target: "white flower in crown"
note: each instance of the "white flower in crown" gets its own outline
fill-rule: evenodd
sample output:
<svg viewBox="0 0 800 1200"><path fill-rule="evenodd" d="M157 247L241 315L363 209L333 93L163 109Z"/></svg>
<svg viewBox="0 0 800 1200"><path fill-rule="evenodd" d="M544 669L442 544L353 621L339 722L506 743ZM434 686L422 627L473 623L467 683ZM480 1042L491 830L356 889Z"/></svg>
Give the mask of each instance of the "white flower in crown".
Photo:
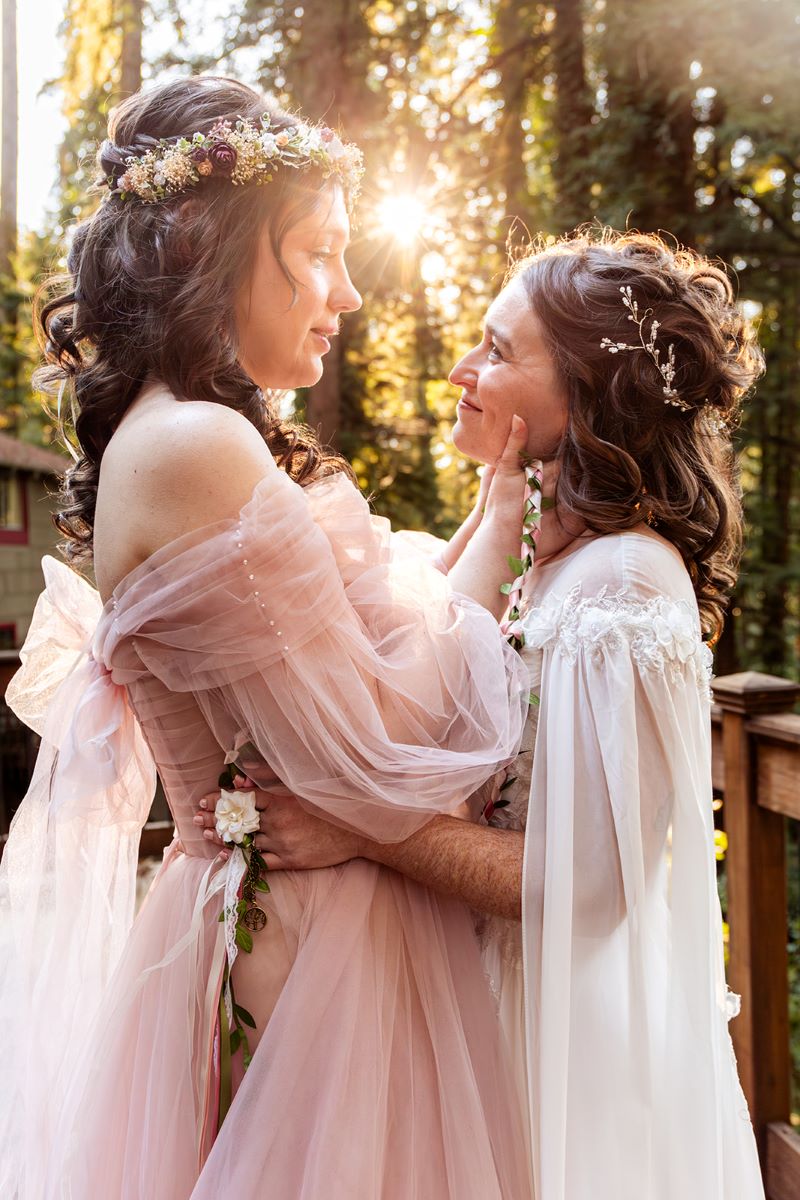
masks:
<svg viewBox="0 0 800 1200"><path fill-rule="evenodd" d="M347 157L347 149L338 136L335 135L326 146L327 152L335 162Z"/></svg>
<svg viewBox="0 0 800 1200"><path fill-rule="evenodd" d="M227 843L241 844L246 835L256 832L259 827L259 818L252 788L239 791L229 791L222 789L215 807L216 833Z"/></svg>
<svg viewBox="0 0 800 1200"><path fill-rule="evenodd" d="M303 127L302 132L302 139L300 145L300 149L306 153L311 153L315 151L319 151L322 147L321 130L309 127Z"/></svg>

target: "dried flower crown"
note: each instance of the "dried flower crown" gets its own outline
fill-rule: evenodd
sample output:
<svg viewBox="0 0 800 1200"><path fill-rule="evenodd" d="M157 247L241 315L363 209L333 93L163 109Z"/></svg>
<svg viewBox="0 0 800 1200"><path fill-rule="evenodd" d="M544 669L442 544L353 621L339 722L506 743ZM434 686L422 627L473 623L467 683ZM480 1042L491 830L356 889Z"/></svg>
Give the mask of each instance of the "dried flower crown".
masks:
<svg viewBox="0 0 800 1200"><path fill-rule="evenodd" d="M678 408L682 411L689 411L695 406L681 398L673 386L675 374L675 364L674 345L670 343L667 349L666 361L662 362L660 349L656 345L656 339L661 323L652 317L652 308L648 309L640 316L637 302L629 285L624 285L619 288L625 307L629 310L628 320L636 324L639 332L639 344L630 344L605 337L601 340L600 346L613 354L623 351L645 351L654 362L663 380L664 403ZM652 318L648 335L646 338L644 326L648 318Z"/></svg>
<svg viewBox="0 0 800 1200"><path fill-rule="evenodd" d="M220 120L207 134L197 132L190 136L158 140L142 154L123 156L121 174L109 173L104 180L114 195L125 201L135 199L145 203L153 203L197 187L204 178L225 178L235 185L271 183L276 169L285 167L302 170L313 166L319 168L325 178L336 177L344 187L349 207L355 202L363 172L363 155L353 143L344 143L334 131L325 126L314 126L301 122L284 129L272 129L269 114L264 114L259 121L241 118L234 123Z"/></svg>

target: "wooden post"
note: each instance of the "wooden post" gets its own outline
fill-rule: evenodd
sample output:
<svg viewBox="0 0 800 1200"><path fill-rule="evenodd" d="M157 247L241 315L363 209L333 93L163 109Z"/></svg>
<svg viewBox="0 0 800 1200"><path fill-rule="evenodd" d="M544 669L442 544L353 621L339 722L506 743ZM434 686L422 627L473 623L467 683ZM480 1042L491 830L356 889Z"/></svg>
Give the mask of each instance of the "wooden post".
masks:
<svg viewBox="0 0 800 1200"><path fill-rule="evenodd" d="M728 837L727 870L730 937L729 979L731 988L742 996L742 1011L730 1027L743 1085L764 1165L766 1154L766 1132L769 1122L788 1121L790 1109L786 871L784 817L757 805L757 745L746 726L753 716L790 710L800 696L800 687L788 681L755 672L746 672L717 679L713 686L715 700L723 710L723 750L725 765L724 814Z"/></svg>

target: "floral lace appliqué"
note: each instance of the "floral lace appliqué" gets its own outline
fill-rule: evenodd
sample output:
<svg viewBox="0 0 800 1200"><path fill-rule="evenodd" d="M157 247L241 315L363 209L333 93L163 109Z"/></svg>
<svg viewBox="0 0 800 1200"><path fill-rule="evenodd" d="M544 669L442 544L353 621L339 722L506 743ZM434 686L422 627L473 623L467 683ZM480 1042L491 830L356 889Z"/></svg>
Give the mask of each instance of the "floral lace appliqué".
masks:
<svg viewBox="0 0 800 1200"><path fill-rule="evenodd" d="M689 602L658 596L645 601L634 600L622 589L610 595L605 587L595 596L582 598L579 584L564 597L547 599L542 605L530 609L523 618L526 648L554 648L573 663L581 650L600 660L609 650L629 647L631 655L640 668L665 674L676 682L685 676L685 667L693 669L697 681L705 694L710 697L712 654L702 639L696 611Z"/></svg>

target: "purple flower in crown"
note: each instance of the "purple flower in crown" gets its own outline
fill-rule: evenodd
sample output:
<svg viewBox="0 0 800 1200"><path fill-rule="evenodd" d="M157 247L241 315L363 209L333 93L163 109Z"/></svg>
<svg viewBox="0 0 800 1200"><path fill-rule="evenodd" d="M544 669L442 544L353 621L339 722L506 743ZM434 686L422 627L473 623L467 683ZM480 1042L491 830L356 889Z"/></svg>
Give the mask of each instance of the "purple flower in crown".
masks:
<svg viewBox="0 0 800 1200"><path fill-rule="evenodd" d="M328 127L323 127L320 132L320 136L323 143L329 143L333 141L336 135L333 130Z"/></svg>
<svg viewBox="0 0 800 1200"><path fill-rule="evenodd" d="M219 141L212 146L208 153L208 159L216 172L225 175L231 175L236 167L237 157L237 150L226 141Z"/></svg>
<svg viewBox="0 0 800 1200"><path fill-rule="evenodd" d="M194 164L198 164L206 162L209 156L207 150L202 146L195 146L189 153L189 157Z"/></svg>

